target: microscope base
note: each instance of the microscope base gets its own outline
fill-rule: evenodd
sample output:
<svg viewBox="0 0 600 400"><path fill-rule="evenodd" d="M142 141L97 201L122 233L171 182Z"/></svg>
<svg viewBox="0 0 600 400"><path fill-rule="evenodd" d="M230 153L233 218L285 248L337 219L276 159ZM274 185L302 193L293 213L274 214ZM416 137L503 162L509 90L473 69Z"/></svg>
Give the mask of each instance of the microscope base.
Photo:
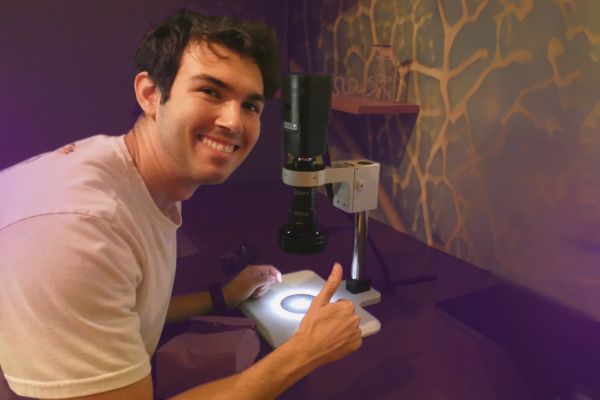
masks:
<svg viewBox="0 0 600 400"><path fill-rule="evenodd" d="M265 340L274 348L278 347L297 331L304 314L302 307L308 306L307 295L314 296L319 293L325 282L322 278L312 271L308 270L303 270L282 275L282 283L271 286L270 290L262 298L246 301L239 307L243 314L256 321L258 331ZM353 302L360 319L360 327L363 338L376 333L382 328L380 322L363 308L367 306L380 302L381 298L380 292L372 288L368 291L356 294L350 293L347 289L344 280L330 301L334 302L340 299L347 299ZM290 304L296 299L301 300L297 303L300 308L290 311L283 308L286 304Z"/></svg>

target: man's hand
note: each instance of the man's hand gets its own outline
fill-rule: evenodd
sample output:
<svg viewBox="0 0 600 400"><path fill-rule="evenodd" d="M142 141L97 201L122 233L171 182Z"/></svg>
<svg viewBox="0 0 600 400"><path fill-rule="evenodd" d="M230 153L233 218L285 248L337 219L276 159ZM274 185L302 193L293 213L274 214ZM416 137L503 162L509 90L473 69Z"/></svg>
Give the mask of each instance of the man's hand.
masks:
<svg viewBox="0 0 600 400"><path fill-rule="evenodd" d="M323 364L340 359L358 349L362 343L358 317L355 313L353 304L347 300L341 300L335 303L330 302L342 279L342 268L336 262L328 279L320 293L316 296L301 323L298 332L282 345L250 367L238 374L194 388L177 396L176 399L273 399L280 395L284 390ZM271 283L281 280L281 275L272 265L247 266L246 268L223 289L225 297L231 292L236 293L239 301L253 295L262 295Z"/></svg>
<svg viewBox="0 0 600 400"><path fill-rule="evenodd" d="M237 307L240 303L249 298L258 298L265 294L272 283L281 282L281 272L271 265L249 265L242 270L238 275L222 288L224 298L227 306L231 308Z"/></svg>
<svg viewBox="0 0 600 400"><path fill-rule="evenodd" d="M297 341L301 347L312 359L317 366L340 359L360 348L362 339L359 323L360 319L356 313L353 303L348 300L340 300L334 303L330 303L331 298L339 286L343 273L340 263L335 263L328 279L320 293L316 296L301 323L298 331L290 340Z"/></svg>

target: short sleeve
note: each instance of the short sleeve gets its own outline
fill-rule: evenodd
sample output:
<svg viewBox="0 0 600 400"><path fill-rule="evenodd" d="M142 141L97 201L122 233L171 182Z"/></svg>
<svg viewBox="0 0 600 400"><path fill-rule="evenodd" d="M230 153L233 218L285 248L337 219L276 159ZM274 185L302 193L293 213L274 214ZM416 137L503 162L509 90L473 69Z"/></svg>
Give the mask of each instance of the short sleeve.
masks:
<svg viewBox="0 0 600 400"><path fill-rule="evenodd" d="M42 215L23 220L0 230L0 365L12 390L22 396L52 398L82 396L115 389L134 383L150 373L150 361L140 333L140 316L135 312L136 300L136 289L142 277L140 265L143 261L135 251L136 245L127 232L120 232L108 221L95 216L67 213Z"/></svg>

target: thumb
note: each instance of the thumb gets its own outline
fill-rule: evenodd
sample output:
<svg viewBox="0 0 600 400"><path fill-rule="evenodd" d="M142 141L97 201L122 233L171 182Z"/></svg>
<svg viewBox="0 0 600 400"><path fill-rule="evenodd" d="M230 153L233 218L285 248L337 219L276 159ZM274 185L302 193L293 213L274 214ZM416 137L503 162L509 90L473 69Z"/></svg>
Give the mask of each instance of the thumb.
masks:
<svg viewBox="0 0 600 400"><path fill-rule="evenodd" d="M341 265L339 263L335 263L329 276L328 279L318 295L314 298L311 304L310 309L314 307L321 307L327 304L329 304L332 297L338 288L342 278L343 272Z"/></svg>

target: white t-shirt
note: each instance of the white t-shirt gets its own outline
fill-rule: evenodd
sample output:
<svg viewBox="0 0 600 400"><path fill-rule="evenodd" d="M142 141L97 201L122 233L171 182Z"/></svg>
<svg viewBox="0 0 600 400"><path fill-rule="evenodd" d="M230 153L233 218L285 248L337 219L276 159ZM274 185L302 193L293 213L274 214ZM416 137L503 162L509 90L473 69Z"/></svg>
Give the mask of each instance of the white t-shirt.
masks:
<svg viewBox="0 0 600 400"><path fill-rule="evenodd" d="M0 172L0 365L12 390L21 396L50 398L82 396L114 389L134 383L150 373L150 358L155 350L164 324L174 279L176 256L176 232L181 220L180 203L170 219L160 211L151 197L128 152L123 137L95 136L76 143L73 151L61 150L43 154Z"/></svg>

